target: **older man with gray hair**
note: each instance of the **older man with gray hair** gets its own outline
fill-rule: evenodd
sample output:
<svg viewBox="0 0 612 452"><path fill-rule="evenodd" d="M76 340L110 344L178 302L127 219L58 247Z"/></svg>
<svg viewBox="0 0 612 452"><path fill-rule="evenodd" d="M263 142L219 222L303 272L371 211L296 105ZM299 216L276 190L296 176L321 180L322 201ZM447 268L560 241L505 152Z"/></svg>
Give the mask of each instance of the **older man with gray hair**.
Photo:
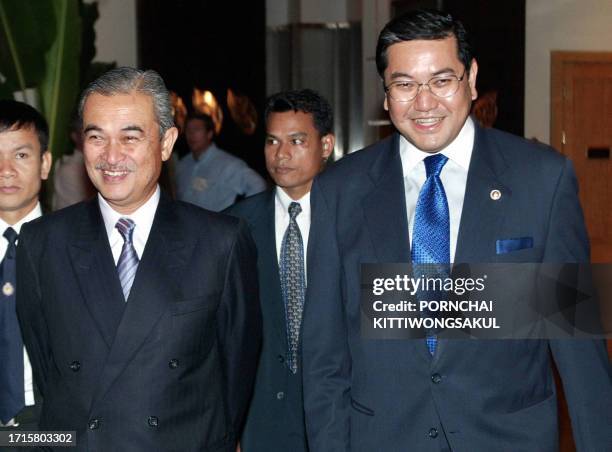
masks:
<svg viewBox="0 0 612 452"><path fill-rule="evenodd" d="M40 429L76 431L77 451L234 451L255 373L261 328L253 242L245 225L237 220L208 212L193 205L171 201L160 190L158 183L162 162L170 157L177 134L166 89L160 76L153 71L119 68L102 75L84 91L80 103L86 170L99 195L92 201L78 204L28 224L21 231L17 263L17 310L38 385L44 398Z"/></svg>

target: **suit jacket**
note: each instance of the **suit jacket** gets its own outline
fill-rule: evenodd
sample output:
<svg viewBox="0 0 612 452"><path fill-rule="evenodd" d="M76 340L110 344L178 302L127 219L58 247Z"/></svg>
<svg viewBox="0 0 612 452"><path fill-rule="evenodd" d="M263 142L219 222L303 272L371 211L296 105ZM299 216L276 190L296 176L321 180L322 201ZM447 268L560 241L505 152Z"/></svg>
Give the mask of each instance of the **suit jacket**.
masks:
<svg viewBox="0 0 612 452"><path fill-rule="evenodd" d="M263 341L253 396L248 411L245 428L241 440L242 452L298 452L307 450L303 410L301 365L298 365L298 371L295 375L290 371L285 360L287 349L287 338L284 302L281 293L275 234L275 190L270 190L241 201L229 209L228 213L246 219L258 250L257 268L259 276L260 299L263 317Z"/></svg>
<svg viewBox="0 0 612 452"><path fill-rule="evenodd" d="M41 430L76 430L77 451L235 451L236 440L250 394L256 366L261 324L256 276L251 270L257 257L245 223L180 202L171 202L162 195L127 303L124 300L97 199L56 212L24 226L18 249L18 278L17 307L25 342L31 357L35 376L44 399L40 424Z"/></svg>
<svg viewBox="0 0 612 452"><path fill-rule="evenodd" d="M440 340L434 358L428 353L424 340L367 340L360 335L360 263L410 262L410 247L398 134L365 149L346 157L316 179L312 192L313 219L308 260L309 281L303 334L304 392L308 440L312 451L437 451L450 449L454 452L495 451L531 451L550 452L558 450L556 391L552 374L552 357L560 372L570 410L578 450L605 451L612 443L612 397L610 368L603 341L489 340ZM551 149L496 130L477 128L459 229L455 262L589 262L588 242L577 194L577 185L571 162ZM533 237L533 247L497 255L496 241L515 237ZM495 188L502 193L497 201L490 194Z"/></svg>

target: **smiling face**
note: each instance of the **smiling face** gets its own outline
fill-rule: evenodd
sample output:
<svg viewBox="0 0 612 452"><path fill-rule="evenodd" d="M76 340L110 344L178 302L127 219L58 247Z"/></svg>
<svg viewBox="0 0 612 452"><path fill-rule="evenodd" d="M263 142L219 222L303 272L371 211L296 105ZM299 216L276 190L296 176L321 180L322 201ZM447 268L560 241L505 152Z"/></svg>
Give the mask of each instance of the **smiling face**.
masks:
<svg viewBox="0 0 612 452"><path fill-rule="evenodd" d="M267 134L265 148L266 167L274 182L279 186L294 200L299 199L309 192L314 178L324 166L324 160L328 158L334 148L334 137L331 133L321 137L314 124L313 117L310 113L288 111L269 113L266 124Z"/></svg>
<svg viewBox="0 0 612 452"><path fill-rule="evenodd" d="M32 126L18 129L10 129L0 133L0 218L11 225L16 223L33 210L37 203L42 180L47 179L51 166L51 155L49 151L41 152L40 145L36 131Z"/></svg>
<svg viewBox="0 0 612 452"><path fill-rule="evenodd" d="M384 102L384 108L389 111L391 120L400 133L420 150L433 153L440 151L448 145L457 137L469 114L471 103L477 96L476 88L477 62L473 60L469 70L460 83L457 92L450 97L442 98L434 96L426 86L422 87L416 98L408 102L396 102L387 95ZM465 69L457 54L457 44L455 36L439 40L415 40L402 42L391 45L387 51L388 65L384 73L384 82L386 86L395 81L415 81L419 83L427 83L433 76L452 75L461 77Z"/></svg>
<svg viewBox="0 0 612 452"><path fill-rule="evenodd" d="M84 139L83 148L87 172L93 184L107 202L119 213L130 214L145 203L155 191L163 162L169 158L178 133L176 127L169 128L160 140L158 123L155 117L152 97L136 92L128 94L119 94L108 96L93 93L87 98L83 110L83 123Z"/></svg>

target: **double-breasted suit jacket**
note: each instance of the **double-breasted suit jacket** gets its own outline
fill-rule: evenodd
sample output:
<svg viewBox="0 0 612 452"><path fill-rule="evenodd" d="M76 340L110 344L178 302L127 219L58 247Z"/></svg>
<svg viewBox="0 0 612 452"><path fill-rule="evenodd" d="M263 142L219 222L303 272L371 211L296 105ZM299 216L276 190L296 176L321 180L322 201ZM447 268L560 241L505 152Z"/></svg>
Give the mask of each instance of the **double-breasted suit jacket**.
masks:
<svg viewBox="0 0 612 452"><path fill-rule="evenodd" d="M255 248L246 226L234 218L212 213L185 203L171 201L162 196L127 302L123 296L97 200L79 204L49 215L23 227L18 254L18 314L36 378L44 399L40 425L42 430L76 430L78 451L234 451L254 379L260 338L261 322L256 275L252 270L256 260Z"/></svg>

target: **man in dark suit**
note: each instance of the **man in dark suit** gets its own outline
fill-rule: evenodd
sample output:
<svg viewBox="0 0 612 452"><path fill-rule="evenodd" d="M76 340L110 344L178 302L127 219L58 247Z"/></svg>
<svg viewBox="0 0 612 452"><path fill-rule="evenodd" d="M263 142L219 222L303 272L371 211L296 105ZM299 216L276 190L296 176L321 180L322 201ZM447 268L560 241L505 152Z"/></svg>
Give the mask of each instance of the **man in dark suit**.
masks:
<svg viewBox="0 0 612 452"><path fill-rule="evenodd" d="M307 450L303 413L302 374L299 352L301 321L306 284L305 261L310 229L310 189L314 178L323 168L334 147L333 116L329 103L316 92L305 89L278 93L267 99L265 114L266 128L265 156L267 169L276 185L274 189L248 198L232 207L228 212L246 219L257 246L260 299L264 321L263 342L254 392L241 441L242 452L298 452ZM290 256L292 241L297 238L298 256Z"/></svg>
<svg viewBox="0 0 612 452"><path fill-rule="evenodd" d="M42 181L47 179L51 166L51 153L47 150L48 138L48 126L43 116L32 107L24 103L11 100L0 100L0 235L0 256L4 256L0 265L0 285L2 289L0 296L0 397L0 428L10 430L36 430L40 408L37 403L29 358L25 350L17 318L15 300L15 285L16 248L21 228L25 223L41 216L42 212L38 198Z"/></svg>
<svg viewBox="0 0 612 452"><path fill-rule="evenodd" d="M312 192L313 219L309 252L309 283L303 330L304 394L308 440L312 451L454 451L529 451L552 452L558 450L556 391L552 375L553 359L559 369L570 410L578 450L605 451L612 443L610 367L602 340L445 340L429 330L426 338L407 340L376 340L364 338L360 329L361 263L386 263L589 262L589 248L571 162L553 150L493 129L481 129L469 116L471 101L476 98L477 66L462 25L444 13L418 11L393 19L380 33L376 61L386 92L384 106L398 132L391 137L346 157L315 180Z"/></svg>
<svg viewBox="0 0 612 452"><path fill-rule="evenodd" d="M176 136L167 89L158 73L120 67L101 76L84 91L80 102L86 170L99 194L93 201L77 204L32 222L22 229L17 268L18 279L17 310L36 378L44 399L41 417L41 430L76 430L77 451L234 451L254 379L261 328L256 274L251 270L255 263L255 248L245 223L179 202L173 202L161 193L157 183L162 163L170 157Z"/></svg>

